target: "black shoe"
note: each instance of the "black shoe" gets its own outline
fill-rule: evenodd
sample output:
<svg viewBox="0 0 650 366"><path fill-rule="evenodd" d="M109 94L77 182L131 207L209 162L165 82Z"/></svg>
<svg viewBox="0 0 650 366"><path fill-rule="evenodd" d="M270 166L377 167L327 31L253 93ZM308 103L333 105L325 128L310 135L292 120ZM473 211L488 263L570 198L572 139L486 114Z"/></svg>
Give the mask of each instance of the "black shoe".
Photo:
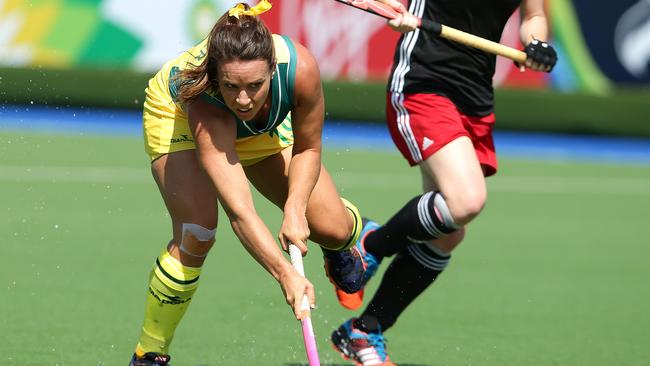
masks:
<svg viewBox="0 0 650 366"><path fill-rule="evenodd" d="M148 352L142 357L138 357L134 354L129 365L130 366L172 366L169 362L171 358L169 355L161 354L160 353Z"/></svg>
<svg viewBox="0 0 650 366"><path fill-rule="evenodd" d="M339 289L348 294L355 293L363 288L363 282L365 271L365 264L362 256L358 248L355 246L347 250L339 251L327 251L324 257L324 264L326 273L332 283Z"/></svg>

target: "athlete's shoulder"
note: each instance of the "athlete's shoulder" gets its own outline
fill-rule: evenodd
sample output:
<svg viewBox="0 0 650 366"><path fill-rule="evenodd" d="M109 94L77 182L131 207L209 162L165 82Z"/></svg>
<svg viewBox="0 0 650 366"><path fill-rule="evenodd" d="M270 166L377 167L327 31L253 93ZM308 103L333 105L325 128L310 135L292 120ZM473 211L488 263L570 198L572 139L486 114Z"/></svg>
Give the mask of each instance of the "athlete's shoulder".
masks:
<svg viewBox="0 0 650 366"><path fill-rule="evenodd" d="M287 36L276 34L272 34L275 51L275 55L277 63L282 64L288 64L293 60L295 64L295 60L296 56L294 42Z"/></svg>
<svg viewBox="0 0 650 366"><path fill-rule="evenodd" d="M276 53L276 58L278 63L286 63L290 60L293 60L298 63L298 67L301 68L305 66L305 64L313 66L315 65L315 59L311 52L303 45L289 37L289 36L277 34L272 34Z"/></svg>
<svg viewBox="0 0 650 366"><path fill-rule="evenodd" d="M318 65L316 60L312 53L304 46L298 42L292 40L288 37L286 37L286 41L290 42L290 47L293 48L293 53L295 54L296 62L296 70L298 74L301 72L310 72L314 70L318 71Z"/></svg>
<svg viewBox="0 0 650 366"><path fill-rule="evenodd" d="M194 64L202 62L207 54L207 43L209 39L205 38L181 54L179 58Z"/></svg>
<svg viewBox="0 0 650 366"><path fill-rule="evenodd" d="M202 63L207 53L207 39L204 39L190 48L182 52L173 58L167 61L162 67L160 71L164 77L170 77L182 70L184 70L190 67L196 67Z"/></svg>
<svg viewBox="0 0 650 366"><path fill-rule="evenodd" d="M308 49L296 41L295 46L296 53L295 80L295 89L294 100L316 100L322 97L322 87L319 67L316 59Z"/></svg>

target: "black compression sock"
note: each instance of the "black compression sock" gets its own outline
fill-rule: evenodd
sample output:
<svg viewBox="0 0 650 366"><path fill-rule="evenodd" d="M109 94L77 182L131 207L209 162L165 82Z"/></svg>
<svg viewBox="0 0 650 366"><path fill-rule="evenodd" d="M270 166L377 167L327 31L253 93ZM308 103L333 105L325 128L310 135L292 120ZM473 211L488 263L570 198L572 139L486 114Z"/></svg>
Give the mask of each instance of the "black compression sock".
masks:
<svg viewBox="0 0 650 366"><path fill-rule="evenodd" d="M364 244L366 251L378 258L382 258L392 256L408 244L406 237L409 231L417 226L417 203L420 197L416 197L410 201L385 224L376 230L368 234L365 239Z"/></svg>
<svg viewBox="0 0 650 366"><path fill-rule="evenodd" d="M444 198L437 192L428 192L411 200L384 225L372 232L368 234L364 241L364 246L367 251L379 259L391 256L400 251L413 241L425 241L434 239L452 232L456 229L449 226L442 218L437 215L434 205L436 197L444 202Z"/></svg>
<svg viewBox="0 0 650 366"><path fill-rule="evenodd" d="M354 328L366 333L377 333L379 330L379 322L375 316L368 314L366 314L356 319L353 323Z"/></svg>
<svg viewBox="0 0 650 366"><path fill-rule="evenodd" d="M433 282L446 266L450 257L436 254L424 245L410 244L417 249L410 251L410 247L403 250L398 254L387 269L373 298L360 318L364 320L375 318L383 331L387 330L394 324L398 317L414 299L418 296ZM366 327L371 325L366 322Z"/></svg>

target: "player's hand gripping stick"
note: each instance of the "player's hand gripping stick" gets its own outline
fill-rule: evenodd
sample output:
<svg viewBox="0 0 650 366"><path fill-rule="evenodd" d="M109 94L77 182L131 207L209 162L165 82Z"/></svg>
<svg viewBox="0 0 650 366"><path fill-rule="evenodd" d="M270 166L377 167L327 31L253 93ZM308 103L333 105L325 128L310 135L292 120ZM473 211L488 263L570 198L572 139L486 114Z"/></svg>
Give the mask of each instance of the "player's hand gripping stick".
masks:
<svg viewBox="0 0 650 366"><path fill-rule="evenodd" d="M305 294L302 300L302 305L303 316L301 321L303 337L304 342L309 364L311 366L320 366L320 363L314 333L310 316L310 307L309 300ZM301 251L298 247L293 244L289 244L289 252L292 264L298 273L304 277L304 269Z"/></svg>
<svg viewBox="0 0 650 366"><path fill-rule="evenodd" d="M427 19L420 19L420 28L430 31L440 37L493 54L505 57L521 64L525 64L527 55L523 52L496 42L468 33L459 30ZM386 19L395 19L400 15L393 8L385 4L372 0L334 0L382 17Z"/></svg>

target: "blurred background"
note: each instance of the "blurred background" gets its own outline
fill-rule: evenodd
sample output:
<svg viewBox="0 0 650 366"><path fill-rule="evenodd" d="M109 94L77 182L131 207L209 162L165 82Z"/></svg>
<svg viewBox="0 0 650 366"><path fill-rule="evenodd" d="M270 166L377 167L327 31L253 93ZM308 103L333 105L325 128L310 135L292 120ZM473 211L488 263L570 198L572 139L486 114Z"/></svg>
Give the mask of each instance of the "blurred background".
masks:
<svg viewBox="0 0 650 366"><path fill-rule="evenodd" d="M202 39L218 17L235 2L227 0L141 1L115 0L3 0L0 4L0 99L5 104L27 104L140 109L147 79L167 60ZM559 52L559 62L551 75L529 72L520 73L509 60L499 59L494 82L497 87L497 112L499 129L535 130L650 137L650 3L645 0L624 0L596 6L590 0L552 0L547 3L553 31L552 43ZM386 27L384 20L332 1L276 0L274 10L262 15L272 31L288 35L306 45L318 59L326 86L327 110L329 118L383 122L383 92L397 34ZM519 48L518 33L519 15L515 13L504 31L502 43Z"/></svg>
<svg viewBox="0 0 650 366"><path fill-rule="evenodd" d="M559 61L552 73L519 72L509 60L499 59L495 80L499 173L488 180L489 199L444 275L407 310L388 333L390 358L402 366L483 365L650 365L650 285L650 240L650 0L550 0L547 7ZM149 170L149 161L142 147L141 110L147 80L166 62L203 38L215 22L235 1L217 0L0 0L0 321L0 365L125 365L133 352L141 324L147 276L156 257L170 238L170 221ZM275 0L271 11L262 15L273 32L285 34L307 46L319 61L326 97L324 161L343 196L355 202L363 214L383 223L421 190L417 169L409 169L393 145L384 126L385 85L397 36L381 19L330 0ZM171 348L173 365L305 365L301 333L272 280L243 250L222 211L216 244L202 274L202 284ZM305 260L306 273L317 289L318 303L313 319L323 366L346 365L328 343L329 334L353 314L338 305L323 270L319 251L314 244ZM281 213L254 192L258 211L273 232L280 228ZM517 48L519 15L512 16L501 42ZM372 293L379 281L370 282L366 293Z"/></svg>

